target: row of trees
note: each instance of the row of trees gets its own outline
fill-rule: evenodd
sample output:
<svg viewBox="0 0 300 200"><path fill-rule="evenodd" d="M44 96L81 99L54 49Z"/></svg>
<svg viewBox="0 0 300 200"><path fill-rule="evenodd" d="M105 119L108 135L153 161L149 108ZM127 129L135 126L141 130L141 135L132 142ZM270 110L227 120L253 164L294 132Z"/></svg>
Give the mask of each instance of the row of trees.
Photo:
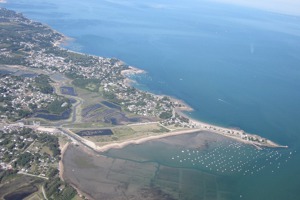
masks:
<svg viewBox="0 0 300 200"><path fill-rule="evenodd" d="M54 91L52 86L50 84L50 80L49 76L42 74L41 74L35 78L35 83L36 85L42 93L47 94L53 94Z"/></svg>
<svg viewBox="0 0 300 200"><path fill-rule="evenodd" d="M57 137L52 135L45 134L41 134L38 138L38 141L45 144L45 145L49 147L52 152L54 158L55 157L60 156L61 153L59 147L59 142Z"/></svg>

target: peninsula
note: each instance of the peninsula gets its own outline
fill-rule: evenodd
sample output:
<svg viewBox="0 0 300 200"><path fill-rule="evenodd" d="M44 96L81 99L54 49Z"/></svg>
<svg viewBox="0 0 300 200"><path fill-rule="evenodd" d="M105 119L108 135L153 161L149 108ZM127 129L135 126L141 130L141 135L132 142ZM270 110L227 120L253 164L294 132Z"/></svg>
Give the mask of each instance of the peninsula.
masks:
<svg viewBox="0 0 300 200"><path fill-rule="evenodd" d="M17 174L43 179L44 183L40 190L45 199L63 196L67 199L75 196L75 190L68 184L60 181L61 174L56 169L64 170L59 155L64 152L69 144L81 144L100 153L113 148L121 148L130 144L137 144L165 137L202 131L213 132L253 146L259 149L265 147L276 148L285 147L260 136L248 133L242 130L217 126L192 119L183 112L193 110L183 102L168 96L155 95L132 87L130 76L146 72L140 69L130 66L115 58L108 58L77 53L60 47L60 44L68 40L65 36L40 23L28 19L21 14L4 8L0 8L0 130L1 168L7 170L13 170L1 175L0 184L4 177L10 177ZM37 189L38 184L34 184L33 194Z"/></svg>
<svg viewBox="0 0 300 200"><path fill-rule="evenodd" d="M197 121L186 116L183 112L192 109L183 102L167 96L162 96L139 90L131 86L128 75L147 72L128 65L118 59L87 55L70 51L60 47L58 44L65 42L67 38L61 34L42 24L28 19L21 14L2 8L0 9L1 29L0 63L3 69L14 71L34 71L37 76L18 78L7 76L3 77L3 84L7 83L1 94L4 98L4 103L1 107L1 117L7 121L23 120L27 124L32 119L41 117L45 119L46 113L41 114L45 109L55 115L61 114L68 110L74 110L73 117L68 126L71 129L77 126L82 128L85 124L98 123L105 127L120 125L141 124L147 122L155 123L165 131L160 131L161 136L165 132L172 132L184 129L207 130L235 139L242 142L262 147L284 147L262 137L248 133L242 130L221 127ZM87 100L82 93L88 93L99 98ZM58 121L52 122L46 117L45 125L58 125ZM132 139L127 133L125 138L118 137L117 140ZM10 87L10 83L19 85L17 89ZM76 100L77 104L71 104L70 99ZM30 98L28 94L28 90L32 90ZM81 92L75 95L75 90ZM23 110L13 110L19 107ZM102 107L110 109L104 111ZM94 103L98 100L103 103ZM115 137L113 132L111 138ZM115 139L107 142L115 141Z"/></svg>

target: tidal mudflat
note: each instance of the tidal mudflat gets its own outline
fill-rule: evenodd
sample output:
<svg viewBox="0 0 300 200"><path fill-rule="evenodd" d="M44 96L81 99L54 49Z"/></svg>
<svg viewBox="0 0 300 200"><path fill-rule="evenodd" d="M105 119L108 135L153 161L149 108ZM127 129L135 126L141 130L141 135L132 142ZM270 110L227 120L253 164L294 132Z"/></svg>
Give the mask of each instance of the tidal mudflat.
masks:
<svg viewBox="0 0 300 200"><path fill-rule="evenodd" d="M194 199L230 199L233 195L221 176L188 167L177 167L163 163L158 160L151 160L145 155L139 154L144 151L137 153L129 150L112 150L105 155L101 155L97 153L79 146L70 145L66 151L63 158L64 170L64 179L70 182L86 195L93 199ZM156 141L146 142L145 151L155 155L160 154L158 149L147 150L148 145L153 146L156 142L171 146L195 148L199 151L205 151L212 144L224 139L230 140L216 134L210 134L205 133L201 134L193 134L189 136L177 136L160 139ZM139 146L140 145L131 145L127 147ZM187 137L183 141L182 137ZM161 158L164 159L163 152Z"/></svg>
<svg viewBox="0 0 300 200"><path fill-rule="evenodd" d="M297 152L289 149L275 148L267 148L259 149L252 145L242 143L224 136L218 134L205 131L199 132L167 137L149 141L139 144L133 144L119 149L109 148L103 155L80 146L71 145L65 153L63 159L64 169L64 179L74 185L85 194L94 199L188 199L208 200L206 199L221 200L252 199L253 196L245 186L250 184L255 187L260 177L266 177L273 176L279 173L290 164ZM261 193L262 200L267 194Z"/></svg>

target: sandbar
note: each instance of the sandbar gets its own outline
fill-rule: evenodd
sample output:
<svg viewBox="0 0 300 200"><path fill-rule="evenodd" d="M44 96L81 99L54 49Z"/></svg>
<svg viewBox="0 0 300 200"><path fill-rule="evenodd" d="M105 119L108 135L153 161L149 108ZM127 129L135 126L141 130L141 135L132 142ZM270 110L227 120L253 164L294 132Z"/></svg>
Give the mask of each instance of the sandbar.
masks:
<svg viewBox="0 0 300 200"><path fill-rule="evenodd" d="M139 144L144 143L148 141L155 140L167 137L175 136L185 134L193 133L201 131L201 129L190 129L188 130L184 130L172 132L160 135L150 136L138 139L134 139L128 140L122 142L116 143L112 143L99 147L98 146L95 150L99 152L104 152L109 150L113 148L115 149L119 149L132 144Z"/></svg>

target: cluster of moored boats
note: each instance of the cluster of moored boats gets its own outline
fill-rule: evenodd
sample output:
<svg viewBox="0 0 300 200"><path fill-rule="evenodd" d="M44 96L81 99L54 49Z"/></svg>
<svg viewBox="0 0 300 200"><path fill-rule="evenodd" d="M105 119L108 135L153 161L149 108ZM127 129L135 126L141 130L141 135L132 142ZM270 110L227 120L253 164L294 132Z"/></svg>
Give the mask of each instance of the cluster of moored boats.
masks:
<svg viewBox="0 0 300 200"><path fill-rule="evenodd" d="M244 175L253 175L267 169L271 172L274 172L284 166L284 164L288 162L296 152L285 149L279 149L269 148L257 149L250 145L246 145L241 143L235 142L222 143L216 146L205 149L182 149L175 155L171 157L172 162L176 162L180 166L191 166L195 168L201 169L218 173L231 174L236 173L240 173Z"/></svg>

